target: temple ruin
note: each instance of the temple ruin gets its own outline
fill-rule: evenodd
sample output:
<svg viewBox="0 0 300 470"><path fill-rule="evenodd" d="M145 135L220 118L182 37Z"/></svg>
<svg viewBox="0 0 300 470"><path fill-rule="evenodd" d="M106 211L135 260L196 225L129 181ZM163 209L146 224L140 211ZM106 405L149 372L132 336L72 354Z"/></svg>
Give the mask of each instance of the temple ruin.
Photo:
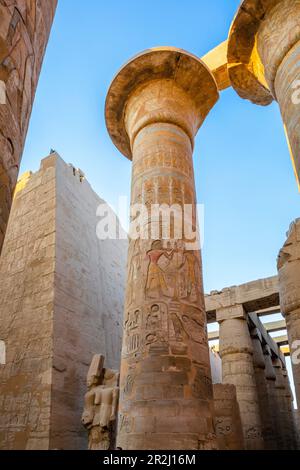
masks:
<svg viewBox="0 0 300 470"><path fill-rule="evenodd" d="M131 227L127 238L118 220L119 240L100 240L97 234L97 207L107 204L91 188L83 171L65 163L55 151L43 159L37 173L28 172L17 181L20 162L41 67L58 0L0 1L0 437L0 449L7 450L239 450L295 450L300 448L300 417L295 405L300 406L300 218L291 223L284 246L278 248L278 275L204 295L202 261L197 228L195 179L193 157L195 137L226 88L233 87L240 97L262 106L278 101L298 186L300 181L300 107L295 105L295 91L300 82L300 0L243 0L232 23L227 39L201 59L186 51L173 47L157 47L138 54L123 66L113 80L107 93L105 115L109 136L119 151L132 162L131 205L145 208L140 215L139 235L134 237ZM169 236L165 236L166 226L159 213L153 217L152 206L173 207ZM183 217L186 231L180 237L175 228ZM139 217L131 214L131 224ZM185 217L187 205L192 211Z"/></svg>

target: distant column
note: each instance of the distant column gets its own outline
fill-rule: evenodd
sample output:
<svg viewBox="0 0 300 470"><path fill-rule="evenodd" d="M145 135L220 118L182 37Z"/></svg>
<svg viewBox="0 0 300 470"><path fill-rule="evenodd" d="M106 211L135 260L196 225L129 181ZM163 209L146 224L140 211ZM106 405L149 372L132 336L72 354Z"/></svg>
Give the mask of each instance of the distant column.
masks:
<svg viewBox="0 0 300 470"><path fill-rule="evenodd" d="M210 110L218 99L217 87L212 75L200 60L190 54L175 48L157 48L140 54L124 66L112 83L108 94L106 106L106 121L111 138L121 152L133 161L132 170L132 210L142 206L146 210L140 224L147 235L131 240L128 257L128 271L120 384L120 408L117 446L123 449L213 449L216 445L213 421L213 397L202 280L202 268L199 249L189 249L187 239L170 234L165 238L161 235L164 226L159 217L153 218L151 212L155 205L177 206L176 213L185 208L185 204L189 204L195 213L196 198L192 157L195 135ZM189 228L196 227L196 221L194 217L187 220ZM153 229L160 229L153 235Z"/></svg>
<svg viewBox="0 0 300 470"><path fill-rule="evenodd" d="M282 364L278 358L274 359L273 357L273 365L276 376L275 388L276 392L277 400L277 408L279 416L279 430L281 442L281 450L290 450L294 448L293 440L293 436L291 434L291 425L293 421L293 417L290 412L291 410L287 408L286 397L286 385L284 375L283 377Z"/></svg>
<svg viewBox="0 0 300 470"><path fill-rule="evenodd" d="M288 420L288 428L289 442L288 440L289 449L294 450L298 449L297 434L297 426L294 405L293 394L291 388L287 370L285 366L282 366L282 371L285 387L285 392L284 396L286 409Z"/></svg>
<svg viewBox="0 0 300 470"><path fill-rule="evenodd" d="M222 359L223 379L223 383L236 385L237 399L239 404L244 436L245 446L247 450L263 449L262 427L261 422L255 376L253 362L253 347L248 327L246 314L241 304L227 308L217 310L217 320L220 325L220 354Z"/></svg>
<svg viewBox="0 0 300 470"><path fill-rule="evenodd" d="M0 19L1 23L0 32L0 253L2 246L12 202L12 198L17 180L22 153L41 67L56 7L57 0L30 1L20 0L0 1Z"/></svg>
<svg viewBox="0 0 300 470"><path fill-rule="evenodd" d="M262 346L262 339L260 331L256 328L251 330L251 334L253 346L253 359L258 398L260 413L262 424L262 431L264 442L264 446L266 450L272 450L276 449L276 438L274 434L274 429L272 425L272 416L271 418L272 409L270 405L269 393L265 371L266 367Z"/></svg>
<svg viewBox="0 0 300 470"><path fill-rule="evenodd" d="M272 426L274 437L276 444L276 450L282 449L282 445L280 431L280 418L279 411L277 403L277 395L275 386L276 382L276 376L272 361L272 355L270 347L268 345L264 345L263 350L265 362L265 374L267 385L269 401L272 412L271 414Z"/></svg>
<svg viewBox="0 0 300 470"><path fill-rule="evenodd" d="M287 235L287 239L279 254L278 261L279 288L281 311L286 320L289 345L291 354L291 360L294 379L297 402L299 408L300 402L300 218L291 223L290 229Z"/></svg>
<svg viewBox="0 0 300 470"><path fill-rule="evenodd" d="M300 20L300 0L270 0L262 2L261 0L243 0L240 6L231 28L228 45L228 66L229 74L232 85L241 97L248 99L257 104L266 105L274 100L278 100L288 140L294 167L298 182L300 185Z"/></svg>

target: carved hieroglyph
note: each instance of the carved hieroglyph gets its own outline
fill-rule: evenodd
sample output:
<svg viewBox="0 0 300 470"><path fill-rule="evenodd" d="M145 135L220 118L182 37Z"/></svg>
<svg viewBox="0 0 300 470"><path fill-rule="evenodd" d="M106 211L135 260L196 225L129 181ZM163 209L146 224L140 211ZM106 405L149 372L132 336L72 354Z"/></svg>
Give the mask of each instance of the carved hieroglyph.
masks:
<svg viewBox="0 0 300 470"><path fill-rule="evenodd" d="M118 433L118 447L125 449L207 449L215 447L215 440L212 409L213 399L203 292L201 259L199 250L188 251L186 240L170 236L169 240L150 236L149 239L131 239L129 248L127 294L125 314L120 386L120 411ZM143 204L148 210L155 204L178 205L181 209L186 204L192 205L194 214L190 222L190 228L196 226L195 207L196 200L192 157L194 137L206 116L218 98L217 86L212 75L199 59L183 51L172 48L159 48L147 51L135 58L124 67L114 80L108 95L106 107L107 126L112 139L121 152L132 159L132 205ZM145 214L141 228L162 228L160 221Z"/></svg>
<svg viewBox="0 0 300 470"><path fill-rule="evenodd" d="M0 82L3 87L3 99L0 104L0 252L2 245L12 201L12 196L17 179L20 161L28 126L33 102L41 66L51 27L56 7L57 0L0 0Z"/></svg>
<svg viewBox="0 0 300 470"><path fill-rule="evenodd" d="M278 101L286 131L296 176L300 184L300 103L299 97L300 81L300 0L243 0L231 28L228 44L228 71L232 85L240 96L250 100L257 104L266 105L271 103L274 99Z"/></svg>
<svg viewBox="0 0 300 470"><path fill-rule="evenodd" d="M89 450L112 450L115 448L116 424L119 395L119 372L104 368L104 356L100 355L94 355L87 377L88 392L85 396L85 405L82 417L82 422L88 431L89 437Z"/></svg>
<svg viewBox="0 0 300 470"><path fill-rule="evenodd" d="M299 356L300 338L300 219L292 223L289 231L287 235L287 239L279 254L278 261L279 287L281 310L286 320L289 344L292 357L292 366L298 407L300 402L300 365Z"/></svg>
<svg viewBox="0 0 300 470"><path fill-rule="evenodd" d="M215 420L216 432L219 450L244 450L244 446L243 433L239 407L237 400L236 389L234 385L230 384L220 384L213 384L215 416Z"/></svg>

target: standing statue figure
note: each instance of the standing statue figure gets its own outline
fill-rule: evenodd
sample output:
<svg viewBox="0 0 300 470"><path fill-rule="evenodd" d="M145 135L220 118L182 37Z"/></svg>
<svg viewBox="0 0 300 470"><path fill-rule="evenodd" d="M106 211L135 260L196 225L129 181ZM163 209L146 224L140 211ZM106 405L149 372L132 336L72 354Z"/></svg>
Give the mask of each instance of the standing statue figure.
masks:
<svg viewBox="0 0 300 470"><path fill-rule="evenodd" d="M84 411L82 417L82 422L89 434L89 450L113 450L115 446L116 432L116 423L118 410L119 392L119 372L109 369L104 369L104 356L100 355L94 355L87 377L87 383L88 391L85 396Z"/></svg>

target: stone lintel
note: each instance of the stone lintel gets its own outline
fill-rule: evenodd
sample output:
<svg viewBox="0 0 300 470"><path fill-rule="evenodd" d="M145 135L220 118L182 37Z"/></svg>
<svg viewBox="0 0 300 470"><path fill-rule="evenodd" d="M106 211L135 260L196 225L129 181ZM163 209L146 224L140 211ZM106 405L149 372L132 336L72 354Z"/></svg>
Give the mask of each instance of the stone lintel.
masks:
<svg viewBox="0 0 300 470"><path fill-rule="evenodd" d="M210 51L200 59L206 64L213 74L216 80L219 90L221 91L232 86L230 80L228 73L227 60L227 55L228 41L226 40Z"/></svg>
<svg viewBox="0 0 300 470"><path fill-rule="evenodd" d="M272 307L277 307L279 304L279 297L278 276L262 279L261 279L237 286L226 288L221 291L212 291L211 294L205 296L206 311L209 317L215 317L216 311L225 308L238 304L243 306L246 312L254 312Z"/></svg>
<svg viewBox="0 0 300 470"><path fill-rule="evenodd" d="M217 310L216 314L216 318L218 323L231 319L247 319L247 315L242 305L231 305L233 306L222 308Z"/></svg>

